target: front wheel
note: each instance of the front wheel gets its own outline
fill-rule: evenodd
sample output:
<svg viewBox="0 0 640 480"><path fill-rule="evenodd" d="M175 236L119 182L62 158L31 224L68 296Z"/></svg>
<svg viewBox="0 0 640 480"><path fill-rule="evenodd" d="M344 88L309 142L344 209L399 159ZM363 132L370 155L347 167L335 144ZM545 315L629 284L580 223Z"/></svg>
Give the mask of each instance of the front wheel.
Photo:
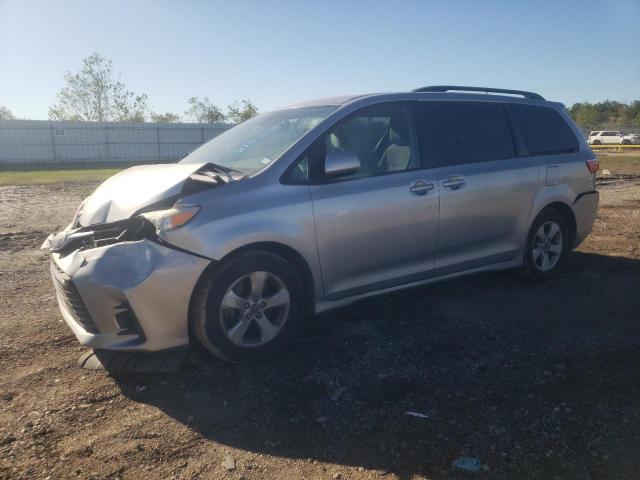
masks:
<svg viewBox="0 0 640 480"><path fill-rule="evenodd" d="M630 140L623 140L622 143L624 145L629 145L631 144Z"/></svg>
<svg viewBox="0 0 640 480"><path fill-rule="evenodd" d="M546 209L541 212L533 223L528 236L525 256L524 267L529 276L538 281L544 281L556 275L560 269L570 248L568 231L566 222L563 216L553 209Z"/></svg>
<svg viewBox="0 0 640 480"><path fill-rule="evenodd" d="M270 252L252 251L220 266L205 279L195 292L191 315L192 328L199 344L209 352L227 361L238 362L260 361L283 347L299 327L304 309L303 284L295 269L284 259Z"/></svg>
<svg viewBox="0 0 640 480"><path fill-rule="evenodd" d="M600 140L596 140L591 143L594 145L601 145L601 141Z"/></svg>

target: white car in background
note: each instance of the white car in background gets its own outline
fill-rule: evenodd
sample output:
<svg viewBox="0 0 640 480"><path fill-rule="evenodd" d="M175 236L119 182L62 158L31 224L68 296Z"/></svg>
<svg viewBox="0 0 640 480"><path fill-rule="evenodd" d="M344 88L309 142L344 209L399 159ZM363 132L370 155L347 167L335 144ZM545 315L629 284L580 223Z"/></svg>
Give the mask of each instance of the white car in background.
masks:
<svg viewBox="0 0 640 480"><path fill-rule="evenodd" d="M603 145L610 144L621 145L640 144L640 134L624 134L619 131L591 131L587 139L587 140L590 145Z"/></svg>
<svg viewBox="0 0 640 480"><path fill-rule="evenodd" d="M625 145L640 145L640 133L630 133L632 134L627 134L623 136L622 144Z"/></svg>

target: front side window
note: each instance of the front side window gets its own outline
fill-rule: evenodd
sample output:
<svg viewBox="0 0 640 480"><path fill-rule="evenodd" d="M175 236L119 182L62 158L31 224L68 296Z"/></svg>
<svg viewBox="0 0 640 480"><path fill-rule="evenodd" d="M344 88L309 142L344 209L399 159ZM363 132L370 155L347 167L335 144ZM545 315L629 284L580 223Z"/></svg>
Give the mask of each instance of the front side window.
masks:
<svg viewBox="0 0 640 480"><path fill-rule="evenodd" d="M420 138L422 155L430 166L442 166L480 162L511 158L516 154L511 128L503 105L499 103L479 102L448 102L428 101L420 103L420 111L417 124Z"/></svg>
<svg viewBox="0 0 640 480"><path fill-rule="evenodd" d="M250 175L260 171L270 164L289 148L296 141L330 114L336 110L337 106L323 106L319 107L301 107L274 111L261 114L230 129L195 150L179 163L197 163L206 162L215 164Z"/></svg>
<svg viewBox="0 0 640 480"><path fill-rule="evenodd" d="M305 156L295 163L293 167L290 171L288 175L288 180L297 183L304 183L309 180L310 175L309 160L309 155L305 155Z"/></svg>
<svg viewBox="0 0 640 480"><path fill-rule="evenodd" d="M389 105L369 107L357 112L330 129L319 141L318 150L322 159L327 153L334 152L347 151L358 155L362 168L350 175L340 177L340 180L354 178L376 176L419 168L419 159L417 145L413 129L410 106L406 104L393 104Z"/></svg>

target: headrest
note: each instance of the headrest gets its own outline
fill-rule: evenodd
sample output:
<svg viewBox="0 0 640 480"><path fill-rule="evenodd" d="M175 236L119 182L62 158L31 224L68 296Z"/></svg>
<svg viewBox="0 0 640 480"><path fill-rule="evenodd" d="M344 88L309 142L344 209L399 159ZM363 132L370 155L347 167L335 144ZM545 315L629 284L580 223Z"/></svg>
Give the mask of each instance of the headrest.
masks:
<svg viewBox="0 0 640 480"><path fill-rule="evenodd" d="M330 133L330 134L328 138L328 143L327 148L333 151L337 151L341 150L341 143L339 137L334 133Z"/></svg>
<svg viewBox="0 0 640 480"><path fill-rule="evenodd" d="M403 115L395 115L391 120L389 130L389 139L391 144L406 146L410 145L410 136L408 131L406 119Z"/></svg>

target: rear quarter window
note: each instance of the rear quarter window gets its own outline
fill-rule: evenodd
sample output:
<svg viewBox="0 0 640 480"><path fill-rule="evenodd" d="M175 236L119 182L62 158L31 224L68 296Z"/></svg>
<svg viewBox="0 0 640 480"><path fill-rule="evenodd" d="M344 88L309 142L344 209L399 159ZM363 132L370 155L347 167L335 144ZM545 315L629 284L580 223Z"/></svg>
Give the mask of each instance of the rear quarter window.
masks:
<svg viewBox="0 0 640 480"><path fill-rule="evenodd" d="M443 166L490 161L511 158L516 155L512 132L504 106L500 103L468 102L450 102L428 101L420 104L417 124L422 152L429 166Z"/></svg>
<svg viewBox="0 0 640 480"><path fill-rule="evenodd" d="M511 108L522 133L529 152L531 155L561 153L577 151L579 146L575 134L559 112L552 108L518 104L512 104Z"/></svg>

